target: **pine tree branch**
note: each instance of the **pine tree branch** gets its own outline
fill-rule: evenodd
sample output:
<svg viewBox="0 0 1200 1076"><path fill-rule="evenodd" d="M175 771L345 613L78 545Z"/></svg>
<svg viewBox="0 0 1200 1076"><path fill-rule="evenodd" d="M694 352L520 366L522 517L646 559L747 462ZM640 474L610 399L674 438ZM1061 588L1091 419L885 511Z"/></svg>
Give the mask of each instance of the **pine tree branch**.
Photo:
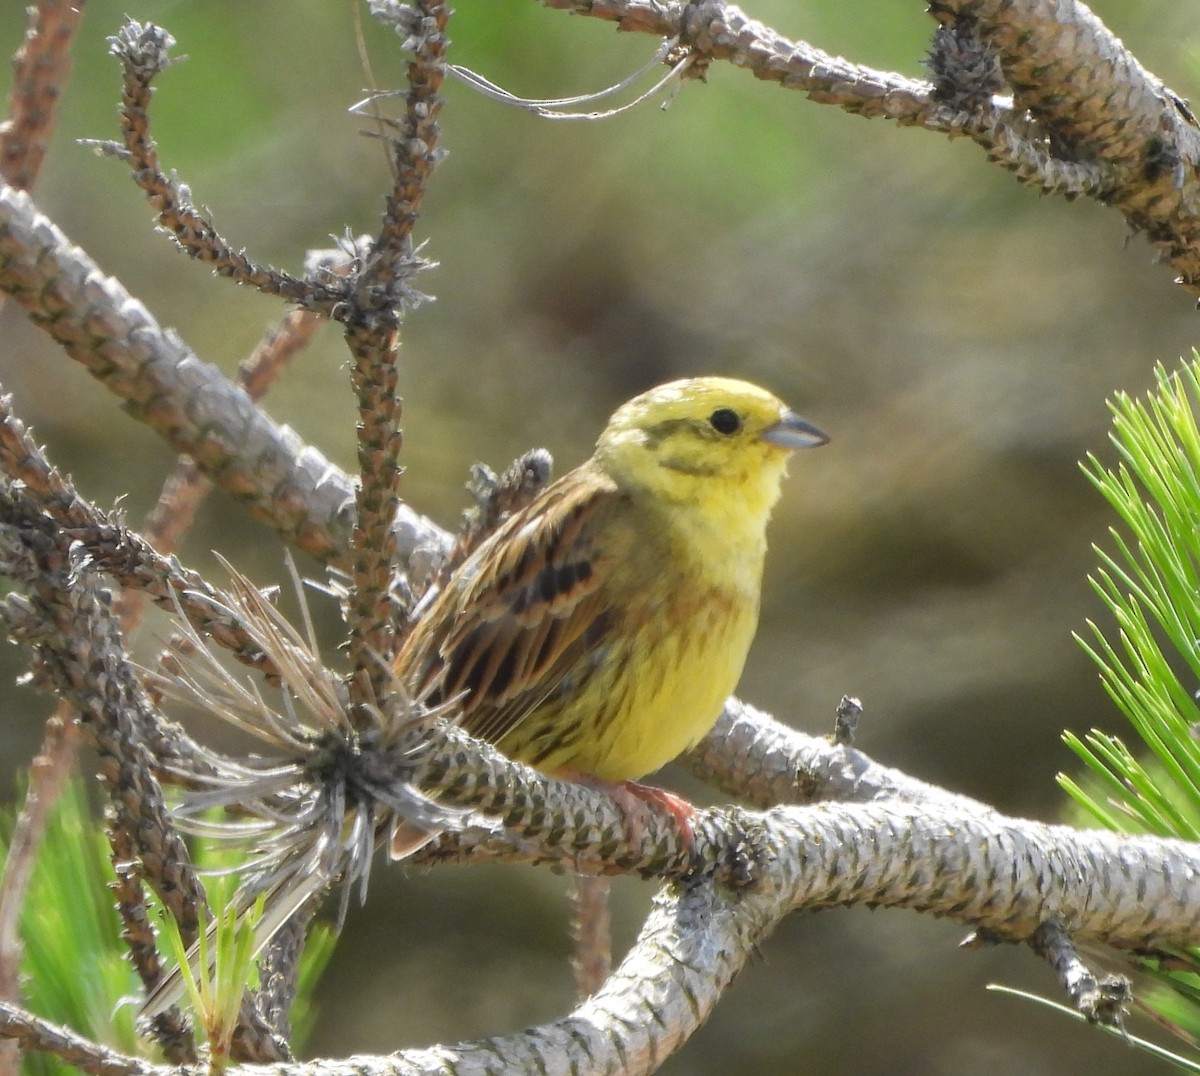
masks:
<svg viewBox="0 0 1200 1076"><path fill-rule="evenodd" d="M1144 67L1086 5L1070 0L937 0L928 9L943 27L967 28L994 56L1011 97L991 92L991 86L947 86L944 79L928 82L855 64L801 41L791 40L721 0L540 0L545 6L615 22L619 29L649 33L675 40L694 53L697 73L713 62L726 62L755 76L861 116L974 140L994 163L1012 172L1020 182L1050 193L1090 197L1120 210L1134 231L1143 231L1180 274L1178 282L1200 295L1200 126L1184 101Z"/></svg>
<svg viewBox="0 0 1200 1076"><path fill-rule="evenodd" d="M683 1043L713 1009L727 985L789 911L853 903L916 910L950 918L1008 940L1032 940L1044 923L1056 923L1073 938L1127 948L1186 943L1200 937L1200 847L1185 842L1117 835L992 816L965 820L957 809L888 802L777 808L756 817L760 872L753 886L733 890L706 879L662 890L634 948L601 990L568 1016L517 1035L353 1059L353 1072L375 1076L411 1076L446 1072L540 1071L550 1074L648 1073ZM229 1071L287 1076L318 1076L342 1069L326 1060ZM12 1007L0 1007L15 1032L27 1033L28 1019L16 1020Z"/></svg>
<svg viewBox="0 0 1200 1076"><path fill-rule="evenodd" d="M58 107L70 69L70 47L82 18L83 3L79 0L41 0L29 8L30 24L21 47L14 58L14 76L8 102L8 118L0 126L0 180L22 190L31 190L35 184L57 121Z"/></svg>
<svg viewBox="0 0 1200 1076"><path fill-rule="evenodd" d="M287 427L276 425L216 367L200 361L175 334L165 330L116 280L104 273L19 191L0 186L0 290L8 292L55 341L127 405L128 412L163 436L175 451L188 454L215 483L245 506L251 515L273 527L285 541L325 561L341 556L348 547L354 493L349 477ZM395 517L398 555L405 559L420 546L439 544L440 531L403 505Z"/></svg>
<svg viewBox="0 0 1200 1076"><path fill-rule="evenodd" d="M404 114L388 143L393 161L394 182L379 231L353 284L352 301L344 317L347 345L352 357L351 378L358 404L357 451L359 469L350 559L351 584L346 602L351 670L350 691L356 702L369 705L385 697L396 644L398 615L392 584L396 576L396 534L393 523L400 504L402 402L399 393L400 323L406 311L424 298L412 288L412 277L428 265L416 252L412 234L431 175L443 153L438 147L441 88L445 76L446 28L451 9L440 0L418 0L411 9L411 33L405 45L412 50Z"/></svg>

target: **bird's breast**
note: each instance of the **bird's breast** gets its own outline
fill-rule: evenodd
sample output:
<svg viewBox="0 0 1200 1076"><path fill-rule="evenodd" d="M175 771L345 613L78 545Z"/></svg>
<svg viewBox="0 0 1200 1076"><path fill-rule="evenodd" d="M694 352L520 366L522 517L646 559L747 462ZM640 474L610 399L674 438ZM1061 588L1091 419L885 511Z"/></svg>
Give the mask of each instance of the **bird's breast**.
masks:
<svg viewBox="0 0 1200 1076"><path fill-rule="evenodd" d="M757 600L750 606L740 597L721 592L691 595L689 600L672 602L659 609L632 610L642 622L630 625L629 637L634 639L623 684L615 684L605 726L594 740L599 750L591 765L576 767L613 780L633 779L654 771L693 745L709 731L740 677L757 621Z"/></svg>
<svg viewBox="0 0 1200 1076"><path fill-rule="evenodd" d="M633 558L629 576L617 589L627 597L621 607L607 610L614 621L596 665L603 670L570 705L577 720L593 725L587 734L576 739L564 756L540 761L545 768L567 768L613 780L637 779L665 764L701 739L711 728L740 677L757 624L762 557L742 548L737 563L723 558L716 568L695 562L695 549L666 546L654 561L653 579L637 575L646 558Z"/></svg>

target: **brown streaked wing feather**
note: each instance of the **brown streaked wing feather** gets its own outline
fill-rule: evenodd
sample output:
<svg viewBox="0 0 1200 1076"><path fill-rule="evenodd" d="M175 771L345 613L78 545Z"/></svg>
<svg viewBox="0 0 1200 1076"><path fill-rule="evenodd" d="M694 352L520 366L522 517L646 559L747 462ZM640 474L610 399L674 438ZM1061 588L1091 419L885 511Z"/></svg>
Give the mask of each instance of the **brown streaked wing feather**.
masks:
<svg viewBox="0 0 1200 1076"><path fill-rule="evenodd" d="M414 628L397 658L397 671L441 699L463 694L462 724L469 732L493 742L499 741L586 661L586 656L604 632L608 616L602 593L604 581L629 544L622 530L605 525L623 496L611 481L585 464L553 485L528 508L515 514L464 563Z"/></svg>

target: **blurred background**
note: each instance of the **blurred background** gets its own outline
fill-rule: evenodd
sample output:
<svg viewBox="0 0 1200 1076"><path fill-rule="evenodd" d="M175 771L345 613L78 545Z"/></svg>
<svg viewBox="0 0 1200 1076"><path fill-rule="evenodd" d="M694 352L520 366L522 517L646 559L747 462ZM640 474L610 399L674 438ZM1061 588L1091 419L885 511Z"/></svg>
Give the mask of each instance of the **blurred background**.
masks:
<svg viewBox="0 0 1200 1076"><path fill-rule="evenodd" d="M1071 633L1105 614L1086 583L1112 518L1076 466L1088 450L1109 458L1107 396L1147 391L1155 362L1174 366L1200 339L1195 305L1112 210L1035 195L986 162L973 144L859 119L718 64L661 110L655 101L606 122L546 121L449 83L441 144L450 151L430 190L418 231L439 266L417 282L438 299L409 318L403 340L407 498L447 527L468 503L461 483L474 459L500 466L533 444L551 448L562 472L585 457L611 409L639 390L672 377L718 372L762 382L834 436L831 446L796 459L772 528L762 626L739 693L800 729L827 732L841 694L859 695L866 709L858 744L878 760L1017 814L1055 821L1065 807L1053 775L1075 765L1058 738L1063 727L1124 729ZM389 181L382 147L346 109L365 95L351 2L90 0L56 139L35 198L60 225L206 360L230 372L284 308L214 277L173 250L120 164L98 158L74 140L115 137L120 74L103 41L129 16L165 25L190 59L160 78L152 122L163 156L236 247L297 272L307 249L375 227ZM665 1073L1128 1074L1163 1070L1116 1040L984 989L995 981L1056 995L1055 979L1024 949L959 952L963 928L907 913L853 909L791 916ZM418 874L391 868L375 872L368 907L353 911L320 994L321 1015L310 1054L347 1055L505 1032L559 1015L571 1006L564 879L543 870L502 867ZM7 304L0 317L0 378L19 412L85 494L139 521L173 462L163 445ZM576 94L614 83L651 57L658 42L520 0L462 0L451 26L452 58L525 97ZM933 23L912 0L837 5L812 0L748 0L746 11L783 33L862 63L919 77ZM267 410L344 467L353 466L354 411L339 334L329 327L267 402ZM1197 31L1190 7L1165 0L1097 0L1097 14L1182 97L1194 96ZM218 494L184 550L188 563L212 571L217 549L259 583L285 581L278 541ZM48 700L13 685L22 656L1 650L0 798L9 801L39 739ZM377 85L400 88L406 63L397 37L368 23L363 29ZM618 944L629 944L654 887L626 879L616 885ZM14 52L25 24L18 4L0 5L0 52ZM317 607L330 653L339 638L333 605ZM669 769L661 780L704 799L704 791Z"/></svg>

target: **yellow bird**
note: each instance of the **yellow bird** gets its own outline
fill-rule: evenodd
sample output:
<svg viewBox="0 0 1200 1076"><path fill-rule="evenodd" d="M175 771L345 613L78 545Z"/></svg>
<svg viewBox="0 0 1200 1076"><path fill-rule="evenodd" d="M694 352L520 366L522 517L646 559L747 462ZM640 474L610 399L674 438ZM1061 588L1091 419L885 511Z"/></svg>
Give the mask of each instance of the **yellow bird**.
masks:
<svg viewBox="0 0 1200 1076"><path fill-rule="evenodd" d="M656 770L708 733L739 679L757 624L767 525L791 450L827 443L826 435L793 413L771 393L744 381L711 377L670 382L636 397L614 412L591 457L504 521L421 607L394 665L401 680L434 700L460 698L462 726L509 756L547 772L625 783Z"/></svg>

